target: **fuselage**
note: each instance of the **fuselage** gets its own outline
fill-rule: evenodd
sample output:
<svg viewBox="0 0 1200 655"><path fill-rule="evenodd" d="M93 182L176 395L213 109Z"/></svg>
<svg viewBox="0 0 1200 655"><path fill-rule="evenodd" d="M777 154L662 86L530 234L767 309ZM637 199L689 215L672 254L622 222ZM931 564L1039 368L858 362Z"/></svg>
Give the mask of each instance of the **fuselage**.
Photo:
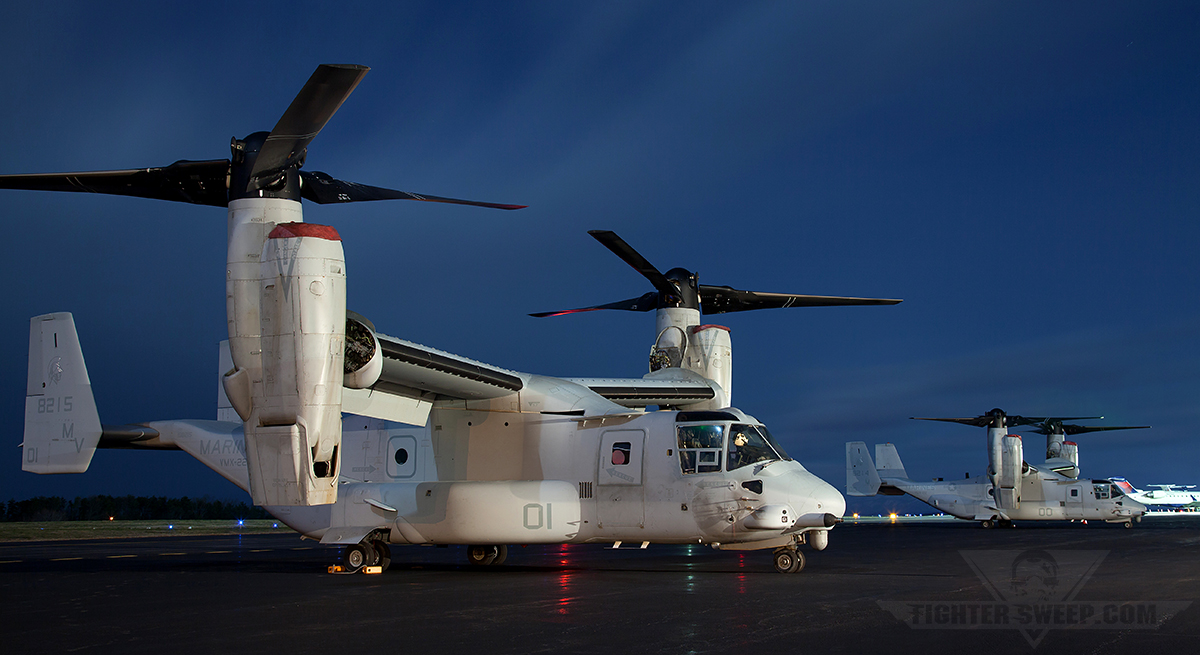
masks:
<svg viewBox="0 0 1200 655"><path fill-rule="evenodd" d="M468 543L473 544L625 542L698 543L769 548L792 541L794 533L829 530L844 513L845 500L837 490L788 457L763 424L738 410L636 412L613 404L584 387L561 379L522 374L524 388L518 394L480 401L442 401L435 403L426 425L418 427L348 415L343 420L343 449L337 502L329 505L267 507L268 511L304 535L331 543L355 543L371 530L388 532L393 543ZM239 423L207 421L153 422L163 441L181 447L244 489L248 488L242 431Z"/></svg>
<svg viewBox="0 0 1200 655"><path fill-rule="evenodd" d="M908 479L883 477L882 482L917 498L942 512L962 519L975 520L1001 519L1012 520L1086 520L1127 521L1142 515L1146 510L1145 506L1125 496L1120 489L1109 480L1072 479L1031 466L1022 478L1019 500L1015 507L999 509L992 495L992 483L984 478L942 482L915 482Z"/></svg>

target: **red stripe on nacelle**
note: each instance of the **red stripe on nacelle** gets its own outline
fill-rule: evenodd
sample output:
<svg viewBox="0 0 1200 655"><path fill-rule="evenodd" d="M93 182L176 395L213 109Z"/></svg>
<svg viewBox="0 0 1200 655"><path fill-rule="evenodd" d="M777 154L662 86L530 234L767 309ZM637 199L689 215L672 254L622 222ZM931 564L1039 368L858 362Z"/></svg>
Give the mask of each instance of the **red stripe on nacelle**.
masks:
<svg viewBox="0 0 1200 655"><path fill-rule="evenodd" d="M702 325L694 326L691 329L692 333L697 333L700 331L706 330L711 328L715 328L723 330L727 332L731 332L730 328L721 325L711 324Z"/></svg>
<svg viewBox="0 0 1200 655"><path fill-rule="evenodd" d="M333 227L317 224L298 222L278 224L267 237L271 239L309 237L313 237L333 241L341 241L340 236Z"/></svg>

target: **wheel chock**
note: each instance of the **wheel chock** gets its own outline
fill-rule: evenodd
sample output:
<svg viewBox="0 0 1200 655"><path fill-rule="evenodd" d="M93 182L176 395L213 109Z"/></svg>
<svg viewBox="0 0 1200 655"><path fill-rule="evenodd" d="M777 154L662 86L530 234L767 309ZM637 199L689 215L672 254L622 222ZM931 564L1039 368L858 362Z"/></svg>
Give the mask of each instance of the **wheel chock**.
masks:
<svg viewBox="0 0 1200 655"><path fill-rule="evenodd" d="M380 574L384 571L382 566L366 566L361 568L357 571L348 570L344 565L330 565L327 570L329 574L351 575L357 572L360 572L366 574Z"/></svg>

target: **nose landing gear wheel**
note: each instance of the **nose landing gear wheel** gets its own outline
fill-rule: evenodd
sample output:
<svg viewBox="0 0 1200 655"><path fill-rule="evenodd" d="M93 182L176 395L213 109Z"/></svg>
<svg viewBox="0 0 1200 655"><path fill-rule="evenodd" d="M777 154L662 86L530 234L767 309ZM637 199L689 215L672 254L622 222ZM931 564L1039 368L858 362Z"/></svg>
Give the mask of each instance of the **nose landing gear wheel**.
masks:
<svg viewBox="0 0 1200 655"><path fill-rule="evenodd" d="M793 548L780 548L774 552L774 565L777 571L781 573L795 573L803 569L805 563L805 559L802 553Z"/></svg>
<svg viewBox="0 0 1200 655"><path fill-rule="evenodd" d="M496 546L497 552L496 556L492 559L491 565L498 565L502 564L506 561L507 555L507 545Z"/></svg>
<svg viewBox="0 0 1200 655"><path fill-rule="evenodd" d="M506 546L468 546L467 555L469 563L473 565L483 565L500 564L507 558L507 550Z"/></svg>
<svg viewBox="0 0 1200 655"><path fill-rule="evenodd" d="M1123 524L1126 529L1132 528L1132 521L1128 520Z"/></svg>

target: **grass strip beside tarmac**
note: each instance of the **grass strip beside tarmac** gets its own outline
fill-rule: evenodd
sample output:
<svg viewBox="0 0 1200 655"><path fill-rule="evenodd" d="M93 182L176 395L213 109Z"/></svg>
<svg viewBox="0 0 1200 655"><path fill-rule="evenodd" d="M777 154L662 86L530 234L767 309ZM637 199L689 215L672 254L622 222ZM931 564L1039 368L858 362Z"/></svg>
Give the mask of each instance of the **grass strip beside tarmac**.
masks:
<svg viewBox="0 0 1200 655"><path fill-rule="evenodd" d="M32 522L0 522L0 542L62 540L126 538L169 536L256 534L293 531L278 521L267 519L243 520L239 526L238 520L181 520L175 521L153 520L70 521Z"/></svg>

